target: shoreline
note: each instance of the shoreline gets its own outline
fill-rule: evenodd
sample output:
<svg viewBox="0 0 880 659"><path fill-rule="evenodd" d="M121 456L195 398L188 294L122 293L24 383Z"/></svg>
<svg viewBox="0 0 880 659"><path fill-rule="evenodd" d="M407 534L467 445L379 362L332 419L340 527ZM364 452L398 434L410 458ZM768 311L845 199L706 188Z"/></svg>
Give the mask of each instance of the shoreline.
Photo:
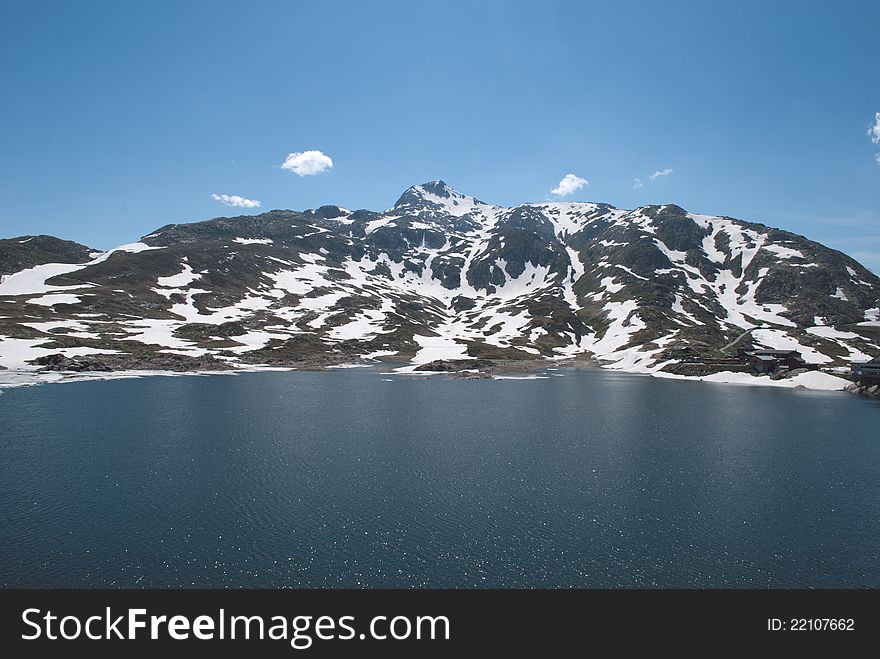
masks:
<svg viewBox="0 0 880 659"><path fill-rule="evenodd" d="M427 364L415 364L408 361L377 359L366 362L358 360L333 364L307 362L296 365L245 365L228 369L163 370L159 369L123 369L115 371L72 371L37 369L0 370L0 390L49 384L58 384L140 378L153 376L166 377L229 375L248 373L303 371L334 371L358 368L381 369L378 374L386 377L413 378L435 378L439 376L448 379L536 380L564 376L563 370L592 370L655 377L668 380L699 382L737 386L747 386L847 393L854 393L869 398L875 397L856 390L852 381L820 371L802 373L790 378L774 379L740 372L722 371L702 376L685 376L657 370L632 371L606 367L592 359L576 358L565 358L557 360L465 360L469 362L480 362L477 368L456 368L454 362L431 362ZM442 367L437 370L430 369L431 364Z"/></svg>

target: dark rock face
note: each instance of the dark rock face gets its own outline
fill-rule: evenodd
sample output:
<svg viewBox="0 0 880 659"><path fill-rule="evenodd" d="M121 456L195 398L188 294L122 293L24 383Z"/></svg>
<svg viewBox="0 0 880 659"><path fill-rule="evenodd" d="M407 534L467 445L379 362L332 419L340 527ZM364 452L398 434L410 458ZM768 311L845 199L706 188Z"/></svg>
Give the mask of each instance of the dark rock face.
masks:
<svg viewBox="0 0 880 659"><path fill-rule="evenodd" d="M465 360L436 360L419 366L414 370L419 371L450 372L454 372L466 370L478 370L492 367L496 362L484 359L467 359Z"/></svg>
<svg viewBox="0 0 880 659"><path fill-rule="evenodd" d="M147 355L100 355L69 358L60 353L34 359L33 364L41 366L47 371L78 372L104 372L126 370L162 370L184 372L207 370L228 370L230 366L209 356L196 358L180 355L155 353Z"/></svg>
<svg viewBox="0 0 880 659"><path fill-rule="evenodd" d="M315 210L303 212L306 217L313 217L321 219L332 219L345 216L347 214L345 210L337 206L331 206L323 206Z"/></svg>
<svg viewBox="0 0 880 659"><path fill-rule="evenodd" d="M643 211L647 216L652 218L656 228L656 235L669 249L684 252L696 252L702 249L702 242L707 232L690 219L684 209L674 205L669 205L660 207L649 207Z"/></svg>
<svg viewBox="0 0 880 659"><path fill-rule="evenodd" d="M648 206L630 211L593 203L543 203L501 209L455 191L441 180L406 189L392 209L382 212L327 206L305 211L275 210L253 216L225 217L189 224L169 224L142 238L142 243L92 259L90 248L45 236L0 240L0 337L30 342L40 367L58 370L145 368L208 370L255 364L317 366L336 364L372 355L391 355L444 369L487 360L521 360L583 356L637 370L662 368L668 355L690 347L705 356L723 358L743 342L770 348L794 343L814 364L839 364L880 353L880 279L851 258L793 233L735 219L692 214L675 205ZM82 266L46 269L45 280L21 270L54 263ZM66 358L63 350L76 347L116 352Z"/></svg>
<svg viewBox="0 0 880 659"><path fill-rule="evenodd" d="M41 235L39 236L24 236L8 239L0 239L0 275L13 273L39 265L50 263L84 263L90 260L90 254L98 251L71 241L63 240L50 236Z"/></svg>
<svg viewBox="0 0 880 659"><path fill-rule="evenodd" d="M33 363L42 366L47 370L54 371L72 371L76 372L97 371L110 371L111 369L103 362L96 359L84 358L71 359L59 353L37 358Z"/></svg>
<svg viewBox="0 0 880 659"><path fill-rule="evenodd" d="M226 322L218 325L214 325L202 323L194 323L183 325L175 330L174 335L186 339L197 340L207 337L230 337L241 336L247 334L247 330L240 322Z"/></svg>

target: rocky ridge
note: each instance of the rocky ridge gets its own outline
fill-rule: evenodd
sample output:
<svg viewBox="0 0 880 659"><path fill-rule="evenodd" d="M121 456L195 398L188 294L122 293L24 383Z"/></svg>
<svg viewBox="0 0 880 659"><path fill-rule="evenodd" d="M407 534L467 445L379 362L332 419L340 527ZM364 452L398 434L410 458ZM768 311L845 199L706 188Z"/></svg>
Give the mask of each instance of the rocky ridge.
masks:
<svg viewBox="0 0 880 659"><path fill-rule="evenodd" d="M304 211L275 210L262 214L164 226L135 242L104 253L44 235L0 240L0 366L13 371L154 369L227 370L261 365L315 367L375 359L405 360L410 371L430 363L469 365L494 361L590 359L605 367L638 372L675 371L682 349L709 359L724 359L746 343L766 348L799 350L806 360L825 369L843 369L852 360L866 360L880 352L880 279L849 256L790 232L732 218L690 213L673 204L625 210L601 203L549 202L502 208L457 192L440 180L406 189L392 208L382 212L328 206Z"/></svg>

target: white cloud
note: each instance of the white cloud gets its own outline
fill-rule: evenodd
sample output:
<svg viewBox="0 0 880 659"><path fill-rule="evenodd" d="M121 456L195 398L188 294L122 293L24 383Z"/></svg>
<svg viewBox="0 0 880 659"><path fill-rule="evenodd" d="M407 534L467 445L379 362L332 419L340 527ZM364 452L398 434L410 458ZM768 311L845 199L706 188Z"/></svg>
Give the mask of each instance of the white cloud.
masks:
<svg viewBox="0 0 880 659"><path fill-rule="evenodd" d="M867 133L871 140L873 144L880 144L880 112L876 112L875 115L874 123L869 126Z"/></svg>
<svg viewBox="0 0 880 659"><path fill-rule="evenodd" d="M281 164L281 168L301 176L313 175L318 174L333 167L333 162L330 157L318 150L307 150L307 151L291 153L286 157L285 161Z"/></svg>
<svg viewBox="0 0 880 659"><path fill-rule="evenodd" d="M653 181L657 178L670 175L675 171L671 168L666 168L662 170L657 170L647 176L647 181ZM633 178L633 189L643 188L646 182L646 181L641 178Z"/></svg>
<svg viewBox="0 0 880 659"><path fill-rule="evenodd" d="M551 196L563 197L571 195L582 187L589 185L589 181L588 180L569 173L562 178L557 186L550 191Z"/></svg>
<svg viewBox="0 0 880 659"><path fill-rule="evenodd" d="M238 195L216 194L212 194L213 199L227 206L247 208L258 208L261 206L261 202L257 200L245 198Z"/></svg>

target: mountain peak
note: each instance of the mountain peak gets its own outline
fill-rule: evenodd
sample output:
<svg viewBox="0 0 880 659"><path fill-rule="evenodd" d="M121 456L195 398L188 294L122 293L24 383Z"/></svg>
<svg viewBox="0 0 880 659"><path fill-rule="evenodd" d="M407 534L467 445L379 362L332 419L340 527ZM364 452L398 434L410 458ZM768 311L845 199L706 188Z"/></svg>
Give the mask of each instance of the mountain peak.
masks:
<svg viewBox="0 0 880 659"><path fill-rule="evenodd" d="M458 216L472 212L478 206L488 206L484 202L458 192L448 185L445 181L439 179L418 185L411 186L403 193L394 205L393 210L409 210L442 212Z"/></svg>
<svg viewBox="0 0 880 659"><path fill-rule="evenodd" d="M430 181L414 187L431 194L442 197L451 197L457 195L461 196L444 181L438 178L438 180Z"/></svg>

